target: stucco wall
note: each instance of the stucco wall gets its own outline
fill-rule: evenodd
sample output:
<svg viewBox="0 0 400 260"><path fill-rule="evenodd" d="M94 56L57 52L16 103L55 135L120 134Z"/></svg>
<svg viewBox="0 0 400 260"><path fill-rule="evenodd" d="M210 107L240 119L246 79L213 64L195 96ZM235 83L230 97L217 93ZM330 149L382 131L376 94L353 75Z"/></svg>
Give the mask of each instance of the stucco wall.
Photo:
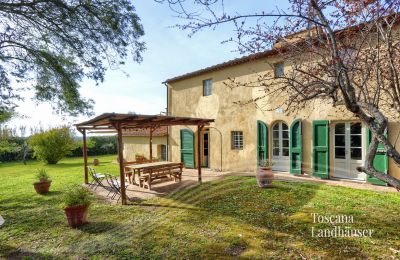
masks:
<svg viewBox="0 0 400 260"><path fill-rule="evenodd" d="M295 119L301 119L303 126L303 171L311 174L312 158L312 120L328 120L332 123L343 121L352 121L357 120L350 113L341 111L331 106L328 100L321 100L315 102L295 115L286 115L277 111L268 111L259 108L266 102L278 104L279 100L269 100L265 99L257 103L258 107L252 102L246 105L240 105L234 104L235 100L245 102L261 95L260 88L241 87L232 89L223 84L230 77L234 77L239 81L249 81L261 73L271 71L270 64L276 62L272 59L262 59L208 73L169 84L169 108L170 115L179 116L187 116L216 119L210 130L210 168L221 169L221 148L222 150L222 171L244 171L255 172L257 165L257 119L267 123L270 132L272 124L281 120L290 126ZM180 161L180 127L170 127L170 156L173 161ZM244 137L244 150L231 150L231 131L243 131ZM390 140L400 148L399 141L395 142L400 129L399 123L390 122L388 131ZM202 81L212 78L212 96L203 96ZM400 179L400 169L389 159L389 173ZM332 166L333 159L330 157L330 166ZM186 126L196 132L196 128ZM271 133L268 138L271 145ZM220 132L222 136L222 145L221 143ZM285 70L290 69L285 66Z"/></svg>
<svg viewBox="0 0 400 260"><path fill-rule="evenodd" d="M141 154L145 156L147 158L149 158L150 149L149 148L149 137L148 137L142 136L144 137L123 137L124 151L123 149L124 158L125 160L130 161L134 161L135 159L135 154ZM167 137L153 137L152 141L153 141L152 149L153 157L161 158L161 151L158 146L162 144L167 145Z"/></svg>

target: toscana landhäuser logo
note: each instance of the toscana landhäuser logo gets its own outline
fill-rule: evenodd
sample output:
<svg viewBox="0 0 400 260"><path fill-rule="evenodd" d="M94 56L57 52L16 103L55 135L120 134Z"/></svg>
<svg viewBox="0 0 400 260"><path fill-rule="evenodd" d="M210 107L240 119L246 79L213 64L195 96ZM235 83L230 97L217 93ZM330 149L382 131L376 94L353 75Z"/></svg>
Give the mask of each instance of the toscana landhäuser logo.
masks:
<svg viewBox="0 0 400 260"><path fill-rule="evenodd" d="M312 237L324 238L335 237L371 237L374 232L374 229L360 229L352 228L352 225L355 224L355 218L351 215L323 215L315 213L312 213L313 223L316 225L323 224L327 224L332 226L328 228L316 228L314 225L311 229L311 233Z"/></svg>

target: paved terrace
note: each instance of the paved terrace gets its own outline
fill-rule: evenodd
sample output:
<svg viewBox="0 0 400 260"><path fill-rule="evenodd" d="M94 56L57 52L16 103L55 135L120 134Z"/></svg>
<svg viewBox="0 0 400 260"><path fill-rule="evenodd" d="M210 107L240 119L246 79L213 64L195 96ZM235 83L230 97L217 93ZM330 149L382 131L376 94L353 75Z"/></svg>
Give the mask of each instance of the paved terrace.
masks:
<svg viewBox="0 0 400 260"><path fill-rule="evenodd" d="M126 190L128 197L133 201L139 202L143 200L164 196L188 187L198 185L198 179L197 170L193 169L184 169L181 182L177 182L166 180L157 180L152 183L152 189L149 190L130 183ZM342 180L323 180L312 177L308 175L294 176L288 173L276 172L275 175L275 180L283 181L306 182L324 183L328 185L345 187L358 189L379 191L384 192L397 192L396 188L373 185L366 183ZM203 182L207 182L231 176L236 176L255 177L255 173L219 172L207 169L203 169ZM96 195L104 198L111 203L117 203L117 200L113 200L106 196L108 192L99 186L95 192Z"/></svg>

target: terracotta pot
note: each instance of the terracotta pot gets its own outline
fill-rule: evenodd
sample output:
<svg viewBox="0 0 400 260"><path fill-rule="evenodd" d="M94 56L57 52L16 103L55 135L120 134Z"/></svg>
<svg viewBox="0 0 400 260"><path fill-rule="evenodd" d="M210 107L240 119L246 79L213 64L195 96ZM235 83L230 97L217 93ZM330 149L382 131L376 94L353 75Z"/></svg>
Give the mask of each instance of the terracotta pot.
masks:
<svg viewBox="0 0 400 260"><path fill-rule="evenodd" d="M78 205L74 206L67 207L64 209L68 222L69 226L73 228L79 227L87 222L87 219L88 205Z"/></svg>
<svg viewBox="0 0 400 260"><path fill-rule="evenodd" d="M271 168L269 167L259 167L256 175L258 186L262 188L272 187L272 183L274 179L274 173L273 173Z"/></svg>
<svg viewBox="0 0 400 260"><path fill-rule="evenodd" d="M51 180L47 181L42 181L33 183L35 189L38 194L44 194L49 192L49 189L51 184Z"/></svg>
<svg viewBox="0 0 400 260"><path fill-rule="evenodd" d="M145 161L145 158L142 156L136 156L135 158L136 162L139 162L140 163Z"/></svg>
<svg viewBox="0 0 400 260"><path fill-rule="evenodd" d="M96 159L96 157L93 161L93 165L96 166L100 165L99 164L99 159Z"/></svg>

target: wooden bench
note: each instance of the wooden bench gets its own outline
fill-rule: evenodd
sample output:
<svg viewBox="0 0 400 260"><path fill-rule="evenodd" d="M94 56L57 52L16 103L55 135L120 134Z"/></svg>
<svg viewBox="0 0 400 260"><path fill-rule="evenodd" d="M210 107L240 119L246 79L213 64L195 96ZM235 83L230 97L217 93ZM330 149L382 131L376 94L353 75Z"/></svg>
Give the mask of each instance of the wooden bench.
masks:
<svg viewBox="0 0 400 260"><path fill-rule="evenodd" d="M130 183L135 183L134 176L135 172L136 174L135 170L134 170L127 166L131 165L140 164L150 162L149 160L142 160L140 161L124 161L124 171L125 175L129 182Z"/></svg>
<svg viewBox="0 0 400 260"><path fill-rule="evenodd" d="M169 174L171 178L174 178L175 182L179 180L180 181L182 180L183 164L181 163L176 163L178 164L170 165L169 168Z"/></svg>
<svg viewBox="0 0 400 260"><path fill-rule="evenodd" d="M146 185L148 189L151 190L151 184L154 180L166 178L170 179L174 179L175 182L179 180L180 182L182 179L182 174L183 164L181 163L177 163L175 164L171 164L163 166L159 166L151 167L144 169L143 172L139 178L139 186L144 188Z"/></svg>

